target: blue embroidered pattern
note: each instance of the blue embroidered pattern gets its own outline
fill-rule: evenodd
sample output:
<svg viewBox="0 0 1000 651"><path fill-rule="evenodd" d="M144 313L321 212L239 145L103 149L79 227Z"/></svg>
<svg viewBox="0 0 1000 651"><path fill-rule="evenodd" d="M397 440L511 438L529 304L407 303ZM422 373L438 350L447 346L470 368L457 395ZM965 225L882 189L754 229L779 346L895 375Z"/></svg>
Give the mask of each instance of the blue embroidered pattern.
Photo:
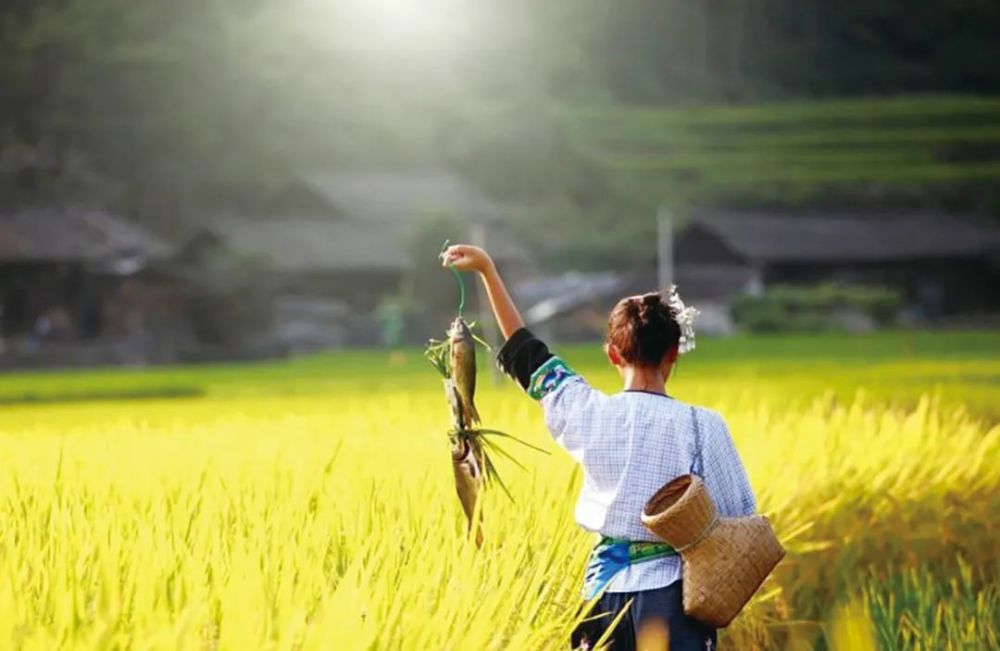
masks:
<svg viewBox="0 0 1000 651"><path fill-rule="evenodd" d="M616 575L623 571L629 566L670 556L676 556L677 552L668 544L660 542L630 541L605 536L594 548L589 558L585 574L583 596L586 601L598 597Z"/></svg>
<svg viewBox="0 0 1000 651"><path fill-rule="evenodd" d="M530 397L536 400L540 400L555 390L566 380L577 375L560 357L552 357L539 367L532 375L527 392Z"/></svg>

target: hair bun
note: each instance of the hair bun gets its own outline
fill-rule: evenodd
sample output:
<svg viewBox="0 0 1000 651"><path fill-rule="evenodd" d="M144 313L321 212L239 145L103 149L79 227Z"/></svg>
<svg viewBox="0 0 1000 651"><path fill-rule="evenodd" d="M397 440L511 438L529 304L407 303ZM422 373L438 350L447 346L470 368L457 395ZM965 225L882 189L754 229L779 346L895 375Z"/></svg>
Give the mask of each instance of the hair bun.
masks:
<svg viewBox="0 0 1000 651"><path fill-rule="evenodd" d="M608 342L614 345L625 361L630 364L653 365L662 363L665 355L674 347L678 345L681 334L679 325L673 318L671 309L659 292L651 292L646 294L624 298L616 305L609 317Z"/></svg>
<svg viewBox="0 0 1000 651"><path fill-rule="evenodd" d="M665 316L665 312L667 308L658 292L651 292L640 297L638 315L641 322L645 324L655 320L660 320Z"/></svg>
<svg viewBox="0 0 1000 651"><path fill-rule="evenodd" d="M623 308L627 317L634 320L638 320L642 318L643 310L642 302L637 298L628 299L623 302Z"/></svg>

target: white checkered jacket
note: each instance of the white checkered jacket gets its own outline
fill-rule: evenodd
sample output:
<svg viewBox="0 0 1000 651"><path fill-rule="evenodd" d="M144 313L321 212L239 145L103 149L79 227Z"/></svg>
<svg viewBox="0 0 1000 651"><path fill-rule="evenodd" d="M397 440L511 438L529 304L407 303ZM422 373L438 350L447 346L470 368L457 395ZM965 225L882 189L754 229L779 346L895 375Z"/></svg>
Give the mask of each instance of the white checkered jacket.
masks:
<svg viewBox="0 0 1000 651"><path fill-rule="evenodd" d="M695 416L700 428L702 476L721 516L748 516L756 510L756 503L746 472L723 419L711 410L691 407L683 402L658 394L628 391L609 396L591 387L579 376L569 378L541 399L547 426L556 440L583 466L583 484L575 513L576 521L586 529L607 536L632 540L658 540L642 524L640 517L644 503L664 484L678 476L695 470ZM614 578L607 589L611 592L631 592L665 587L680 579L682 574L680 556L673 556L632 565Z"/></svg>
<svg viewBox="0 0 1000 651"><path fill-rule="evenodd" d="M609 537L640 541L657 541L639 519L645 502L663 485L678 476L694 471L701 475L720 515L729 517L751 515L757 506L747 475L724 420L714 411L690 405L661 394L627 390L610 396L591 387L525 329L514 334L497 356L501 366L543 406L546 424L555 439L583 468L583 484L574 517L583 528ZM682 577L682 565L679 555L634 564L616 576L608 586L608 592L632 592L666 587ZM700 460L696 454L696 438L701 442Z"/></svg>

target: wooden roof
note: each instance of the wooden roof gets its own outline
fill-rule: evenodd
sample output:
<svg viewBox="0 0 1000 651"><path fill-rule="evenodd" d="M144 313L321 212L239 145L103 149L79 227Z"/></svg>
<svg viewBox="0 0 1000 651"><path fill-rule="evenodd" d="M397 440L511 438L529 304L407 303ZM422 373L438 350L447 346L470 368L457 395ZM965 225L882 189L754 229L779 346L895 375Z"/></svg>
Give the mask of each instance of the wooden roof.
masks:
<svg viewBox="0 0 1000 651"><path fill-rule="evenodd" d="M0 262L60 262L89 263L107 265L109 270L122 272L136 265L142 266L146 260L166 257L171 252L168 245L137 226L103 211L79 208L34 208L0 213Z"/></svg>
<svg viewBox="0 0 1000 651"><path fill-rule="evenodd" d="M503 210L453 173L437 170L410 172L337 172L302 176L293 186L295 190L306 190L309 202L301 206L301 195L291 195L291 206L283 206L266 215L251 216L230 214L204 217L203 224L231 249L263 259L275 270L291 273L365 271L398 272L411 266L409 243L422 220L435 215L445 215L465 224L484 224L490 249L501 260L525 260L526 253L510 236L502 223Z"/></svg>
<svg viewBox="0 0 1000 651"><path fill-rule="evenodd" d="M361 271L377 271L398 272L409 267L411 263L410 239L412 232L408 224L398 224L376 220L362 221L328 218L288 218L278 217L268 220L249 220L237 217L219 217L208 220L209 226L231 249L263 259L274 270L291 273ZM486 231L490 247L499 261L524 260L525 252L500 228Z"/></svg>
<svg viewBox="0 0 1000 651"><path fill-rule="evenodd" d="M679 256L683 256L683 238L708 234L715 237L733 254L749 262L760 263L793 263L876 262L981 257L1000 254L1000 227L994 221L929 214L903 215L844 215L840 214L804 215L750 213L711 213L694 216L678 242Z"/></svg>

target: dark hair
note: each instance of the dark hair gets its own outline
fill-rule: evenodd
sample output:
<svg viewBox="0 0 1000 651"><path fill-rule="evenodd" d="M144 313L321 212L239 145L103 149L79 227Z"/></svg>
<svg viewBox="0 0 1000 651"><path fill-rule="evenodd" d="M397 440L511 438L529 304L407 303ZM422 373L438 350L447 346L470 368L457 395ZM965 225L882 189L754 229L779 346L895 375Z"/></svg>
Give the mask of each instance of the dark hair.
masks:
<svg viewBox="0 0 1000 651"><path fill-rule="evenodd" d="M659 292L653 292L638 296L628 297L619 301L609 315L607 341L617 349L624 362L634 365L645 366L654 366L659 364L672 348L679 344L681 331L672 310L663 300Z"/></svg>

